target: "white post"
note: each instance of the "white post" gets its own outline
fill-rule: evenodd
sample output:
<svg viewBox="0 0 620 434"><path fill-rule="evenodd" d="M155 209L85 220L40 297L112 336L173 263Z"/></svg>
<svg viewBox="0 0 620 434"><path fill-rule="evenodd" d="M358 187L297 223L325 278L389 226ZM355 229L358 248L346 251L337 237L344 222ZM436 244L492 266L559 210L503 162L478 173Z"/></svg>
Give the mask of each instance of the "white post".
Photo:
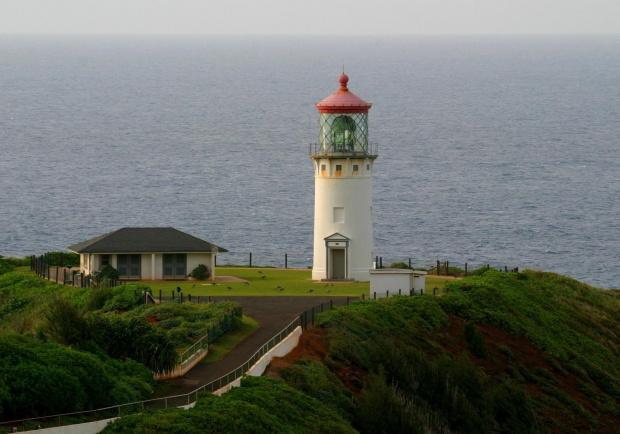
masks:
<svg viewBox="0 0 620 434"><path fill-rule="evenodd" d="M155 280L156 273L155 268L156 270L156 262L155 257L156 257L155 253L152 253L151 258L151 280Z"/></svg>

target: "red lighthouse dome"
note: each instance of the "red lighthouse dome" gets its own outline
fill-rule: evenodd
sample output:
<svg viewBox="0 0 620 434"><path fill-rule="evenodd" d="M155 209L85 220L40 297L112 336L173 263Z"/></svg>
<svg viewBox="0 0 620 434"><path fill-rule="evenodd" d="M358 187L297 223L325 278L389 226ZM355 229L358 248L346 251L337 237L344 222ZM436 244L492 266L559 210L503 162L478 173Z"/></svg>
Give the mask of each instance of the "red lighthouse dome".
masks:
<svg viewBox="0 0 620 434"><path fill-rule="evenodd" d="M367 102L348 90L347 84L350 78L344 73L339 75L338 79L341 87L334 93L320 102L316 104L316 106L320 113L367 113L373 104Z"/></svg>

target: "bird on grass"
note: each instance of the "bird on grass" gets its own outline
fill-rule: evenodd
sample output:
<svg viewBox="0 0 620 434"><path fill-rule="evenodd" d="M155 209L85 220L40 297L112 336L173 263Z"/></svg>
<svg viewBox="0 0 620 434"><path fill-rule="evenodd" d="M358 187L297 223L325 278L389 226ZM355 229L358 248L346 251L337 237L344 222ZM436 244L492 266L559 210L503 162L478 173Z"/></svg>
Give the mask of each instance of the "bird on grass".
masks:
<svg viewBox="0 0 620 434"><path fill-rule="evenodd" d="M332 291L329 289L328 288L327 293L330 293Z"/></svg>
<svg viewBox="0 0 620 434"><path fill-rule="evenodd" d="M262 270L261 272L259 269L258 274L262 274Z"/></svg>
<svg viewBox="0 0 620 434"><path fill-rule="evenodd" d="M328 284L324 284L324 287L328 287Z"/></svg>
<svg viewBox="0 0 620 434"><path fill-rule="evenodd" d="M310 293L314 291L313 289L309 289L308 292Z"/></svg>
<svg viewBox="0 0 620 434"><path fill-rule="evenodd" d="M265 277L264 275L260 277L261 280L265 280L266 279L266 275Z"/></svg>
<svg viewBox="0 0 620 434"><path fill-rule="evenodd" d="M232 287L228 286L227 288L228 290L232 290Z"/></svg>
<svg viewBox="0 0 620 434"><path fill-rule="evenodd" d="M197 285L195 284L193 284L192 287L193 288Z"/></svg>
<svg viewBox="0 0 620 434"><path fill-rule="evenodd" d="M245 281L247 282L244 282L245 285L249 285L249 282Z"/></svg>

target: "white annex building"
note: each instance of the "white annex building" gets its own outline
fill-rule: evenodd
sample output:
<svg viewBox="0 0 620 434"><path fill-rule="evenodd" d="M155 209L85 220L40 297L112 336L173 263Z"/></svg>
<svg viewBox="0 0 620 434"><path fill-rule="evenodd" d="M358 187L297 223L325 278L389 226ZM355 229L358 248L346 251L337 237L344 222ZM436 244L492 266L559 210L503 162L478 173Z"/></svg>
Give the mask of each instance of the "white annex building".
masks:
<svg viewBox="0 0 620 434"><path fill-rule="evenodd" d="M369 272L373 264L372 189L371 185L373 164L378 155L376 146L368 143L368 113L372 104L361 99L347 89L348 77L344 73L339 76L340 89L316 105L319 112L319 143L311 145L310 156L314 161L315 193L313 280L350 280L367 281L371 278Z"/></svg>

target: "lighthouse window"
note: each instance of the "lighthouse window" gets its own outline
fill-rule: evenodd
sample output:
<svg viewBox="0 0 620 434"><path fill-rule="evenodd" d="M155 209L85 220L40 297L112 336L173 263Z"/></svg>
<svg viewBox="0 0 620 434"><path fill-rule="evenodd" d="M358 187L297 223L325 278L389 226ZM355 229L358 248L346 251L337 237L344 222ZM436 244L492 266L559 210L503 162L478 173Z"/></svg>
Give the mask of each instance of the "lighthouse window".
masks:
<svg viewBox="0 0 620 434"><path fill-rule="evenodd" d="M370 170L370 165L368 164L367 163L366 170Z"/></svg>
<svg viewBox="0 0 620 434"><path fill-rule="evenodd" d="M333 145L335 151L353 151L354 147L356 125L354 120L350 116L344 115L340 115L333 121L331 132Z"/></svg>
<svg viewBox="0 0 620 434"><path fill-rule="evenodd" d="M342 165L336 165L336 173L335 171L336 176L340 176L342 172Z"/></svg>
<svg viewBox="0 0 620 434"><path fill-rule="evenodd" d="M344 212L344 207L334 207L333 210L333 222L336 223L344 223L345 219Z"/></svg>
<svg viewBox="0 0 620 434"><path fill-rule="evenodd" d="M327 165L323 164L321 166L321 175L324 175L326 170L326 166Z"/></svg>
<svg viewBox="0 0 620 434"><path fill-rule="evenodd" d="M359 171L359 166L356 164L354 164L353 167L353 172L356 173Z"/></svg>

